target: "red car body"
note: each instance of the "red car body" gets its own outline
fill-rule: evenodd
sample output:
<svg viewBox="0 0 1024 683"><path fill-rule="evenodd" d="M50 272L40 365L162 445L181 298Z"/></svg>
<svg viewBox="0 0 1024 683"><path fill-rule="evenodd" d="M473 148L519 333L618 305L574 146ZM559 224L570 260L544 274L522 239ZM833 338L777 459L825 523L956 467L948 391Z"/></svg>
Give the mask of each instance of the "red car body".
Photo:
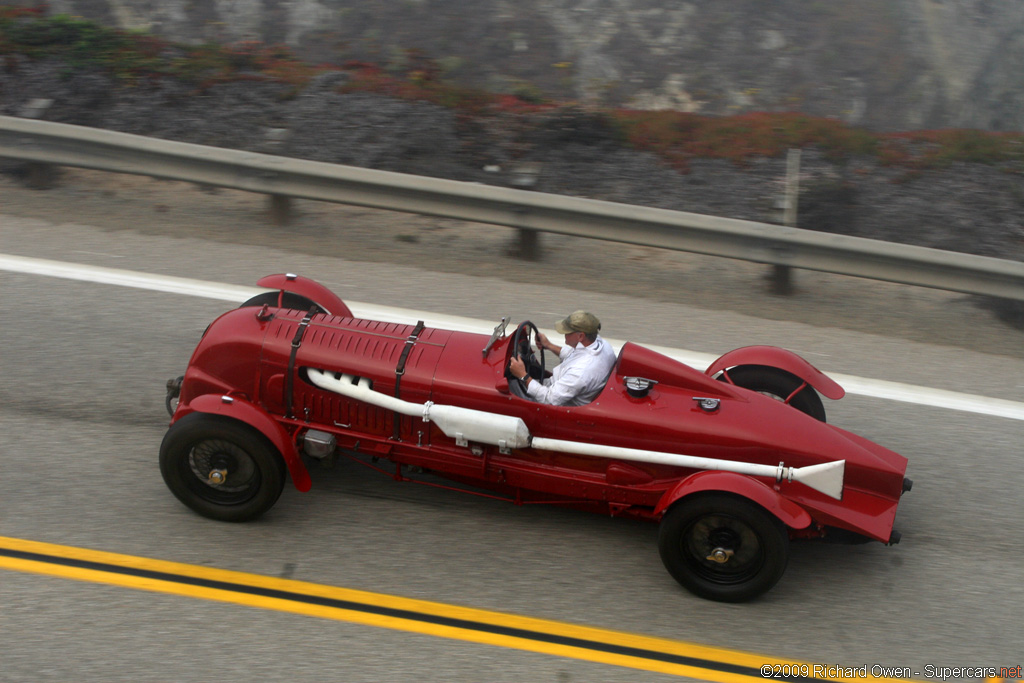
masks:
<svg viewBox="0 0 1024 683"><path fill-rule="evenodd" d="M782 576L789 538L898 541L893 522L902 493L909 488L904 457L795 408L802 402L812 414L821 407L814 389L833 399L843 396L841 387L793 353L773 347L749 347L728 353L702 372L639 345L626 343L601 394L589 404L576 407L542 405L524 398L507 371L510 356L528 351L529 342L497 328L493 336L355 318L341 299L311 280L281 275L261 279L260 285L280 290L220 316L205 332L182 378L169 384L178 401L161 452L161 468L172 492L203 515L236 522L254 517L271 507L282 490L285 468L298 490L309 490L312 481L305 462L346 452L392 461L396 478L406 479L407 468L420 468L476 489L488 489L516 503L556 503L604 513L664 522L661 554L671 574L696 594L719 600L745 600L764 592ZM786 379L781 391L748 378ZM448 425L436 413L455 412ZM728 470L759 465L753 473ZM269 455L246 453L263 447ZM532 371L542 375L535 356ZM732 374L747 381L731 383Z"/></svg>

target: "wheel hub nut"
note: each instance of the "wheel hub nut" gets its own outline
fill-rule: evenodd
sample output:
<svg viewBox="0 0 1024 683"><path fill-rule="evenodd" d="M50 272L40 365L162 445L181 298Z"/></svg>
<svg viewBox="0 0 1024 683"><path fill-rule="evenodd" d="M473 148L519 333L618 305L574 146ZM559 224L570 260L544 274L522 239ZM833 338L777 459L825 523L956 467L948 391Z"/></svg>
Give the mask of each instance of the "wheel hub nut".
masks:
<svg viewBox="0 0 1024 683"><path fill-rule="evenodd" d="M734 551L730 549L726 549L719 547L713 550L706 558L706 560L722 564L726 563L733 555Z"/></svg>
<svg viewBox="0 0 1024 683"><path fill-rule="evenodd" d="M216 485L222 484L227 480L227 469L214 469L209 472L208 479L209 483Z"/></svg>

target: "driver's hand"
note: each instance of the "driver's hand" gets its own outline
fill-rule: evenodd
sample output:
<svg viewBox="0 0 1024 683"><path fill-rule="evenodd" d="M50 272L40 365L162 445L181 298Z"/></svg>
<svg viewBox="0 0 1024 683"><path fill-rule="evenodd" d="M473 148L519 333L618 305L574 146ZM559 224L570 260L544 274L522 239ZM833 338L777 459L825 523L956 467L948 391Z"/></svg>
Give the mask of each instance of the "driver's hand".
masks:
<svg viewBox="0 0 1024 683"><path fill-rule="evenodd" d="M536 342L538 346L552 351L553 345L543 333L538 330L536 333Z"/></svg>
<svg viewBox="0 0 1024 683"><path fill-rule="evenodd" d="M527 374L524 362L517 356L513 356L510 361L509 366L510 371L515 378L522 378Z"/></svg>

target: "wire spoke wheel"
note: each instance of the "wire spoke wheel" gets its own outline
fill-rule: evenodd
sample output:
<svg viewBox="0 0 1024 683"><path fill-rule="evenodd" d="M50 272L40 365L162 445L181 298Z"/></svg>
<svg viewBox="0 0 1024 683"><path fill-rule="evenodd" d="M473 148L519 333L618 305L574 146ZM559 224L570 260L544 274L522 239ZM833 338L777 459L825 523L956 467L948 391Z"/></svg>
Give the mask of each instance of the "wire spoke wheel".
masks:
<svg viewBox="0 0 1024 683"><path fill-rule="evenodd" d="M709 515L695 520L684 533L681 539L683 546L682 555L690 565L692 571L706 580L721 584L736 584L749 580L761 570L766 560L765 554L756 533L743 520L723 515Z"/></svg>
<svg viewBox="0 0 1024 683"><path fill-rule="evenodd" d="M716 492L694 494L684 498L671 507L662 520L659 532L659 550L667 571L683 586L700 597L727 602L745 601L763 594L779 581L788 563L788 533L780 521L765 509L749 500L736 495Z"/></svg>
<svg viewBox="0 0 1024 683"><path fill-rule="evenodd" d="M291 292L268 291L254 296L242 303L238 308L269 306L305 311L313 309L315 313L326 313L326 310L307 297Z"/></svg>
<svg viewBox="0 0 1024 683"><path fill-rule="evenodd" d="M161 472L168 487L180 501L203 516L224 521L246 521L259 516L271 508L282 493L286 474L283 458L264 436L244 423L232 419L201 413L191 413L173 424L161 444L160 459Z"/></svg>
<svg viewBox="0 0 1024 683"><path fill-rule="evenodd" d="M196 493L211 500L227 504L235 504L251 498L259 488L260 476L255 462L249 454L234 443L220 439L212 439L199 442L192 448L187 460L187 464L198 485L194 486Z"/></svg>
<svg viewBox="0 0 1024 683"><path fill-rule="evenodd" d="M826 422L826 413L820 397L813 388L791 373L773 367L750 365L730 369L720 375L718 379L759 393L768 397L784 403L822 422Z"/></svg>

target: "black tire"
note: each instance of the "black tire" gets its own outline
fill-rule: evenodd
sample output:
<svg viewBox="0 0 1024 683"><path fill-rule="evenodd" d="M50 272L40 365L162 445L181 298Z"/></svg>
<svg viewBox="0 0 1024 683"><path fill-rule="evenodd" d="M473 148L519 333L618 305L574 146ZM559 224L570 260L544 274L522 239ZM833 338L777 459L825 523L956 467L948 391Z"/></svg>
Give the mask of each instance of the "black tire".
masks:
<svg viewBox="0 0 1024 683"><path fill-rule="evenodd" d="M193 412L175 423L164 437L160 451L160 469L165 482L174 495L187 506L203 516L222 521L241 522L256 518L271 508L283 492L286 470L282 457L263 435L244 424L228 418ZM220 483L211 483L210 476L214 471L224 472L226 479Z"/></svg>
<svg viewBox="0 0 1024 683"><path fill-rule="evenodd" d="M729 381L738 386L758 392L780 401L784 401L805 382L787 371L769 366L750 365L732 368L718 378L723 381ZM789 400L789 405L822 422L826 422L826 413L820 397L811 385L807 385Z"/></svg>
<svg viewBox="0 0 1024 683"><path fill-rule="evenodd" d="M682 499L665 514L659 529L659 551L666 569L685 588L700 597L723 602L741 602L755 598L772 588L782 576L788 563L789 541L785 527L779 520L761 507L739 496L712 493L696 495ZM726 555L723 562L710 559L717 549Z"/></svg>
<svg viewBox="0 0 1024 683"><path fill-rule="evenodd" d="M282 308L307 311L315 307L314 313L326 313L327 311L309 298L290 292L284 292L283 296L280 300ZM280 293L276 291L268 291L254 296L241 304L238 308L251 307L262 307L264 304L272 307L279 307L279 299Z"/></svg>

